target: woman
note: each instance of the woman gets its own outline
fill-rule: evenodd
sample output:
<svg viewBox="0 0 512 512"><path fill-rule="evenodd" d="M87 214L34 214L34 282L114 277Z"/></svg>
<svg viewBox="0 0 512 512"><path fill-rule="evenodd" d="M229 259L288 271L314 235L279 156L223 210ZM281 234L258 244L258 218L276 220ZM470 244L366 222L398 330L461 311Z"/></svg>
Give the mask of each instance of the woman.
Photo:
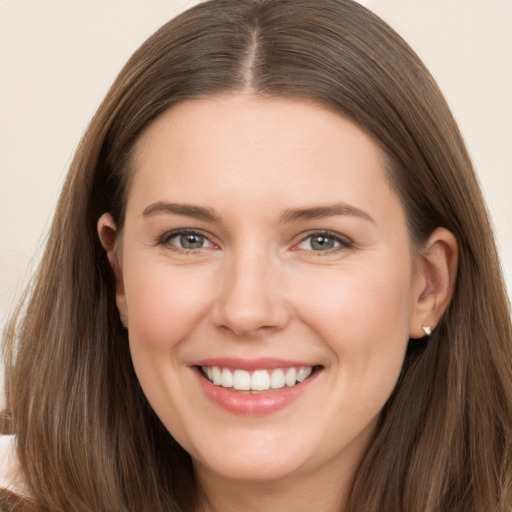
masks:
<svg viewBox="0 0 512 512"><path fill-rule="evenodd" d="M512 384L510 315L487 213L462 139L438 88L415 54L387 25L355 2L335 0L214 0L196 6L163 27L138 50L123 69L92 122L76 154L56 212L48 245L30 297L7 335L7 424L16 435L17 496L4 491L4 509L97 511L338 510L345 511L509 511L511 507Z"/></svg>

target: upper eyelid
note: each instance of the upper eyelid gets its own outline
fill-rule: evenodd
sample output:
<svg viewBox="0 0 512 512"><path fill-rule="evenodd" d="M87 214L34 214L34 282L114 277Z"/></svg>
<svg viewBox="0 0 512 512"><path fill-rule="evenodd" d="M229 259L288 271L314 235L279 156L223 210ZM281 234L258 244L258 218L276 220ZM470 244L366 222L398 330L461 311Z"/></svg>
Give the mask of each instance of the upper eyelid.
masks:
<svg viewBox="0 0 512 512"><path fill-rule="evenodd" d="M354 244L353 240L349 237L340 233L328 230L317 229L319 230L313 230L306 233L301 234L300 237L299 242L302 242L313 236L324 236L333 238L337 240L346 244Z"/></svg>
<svg viewBox="0 0 512 512"><path fill-rule="evenodd" d="M354 241L350 237L334 231L323 229L314 229L299 234L294 237L297 241L293 243L293 247L313 236L324 236L333 238L337 241L346 246L350 245L350 246L354 245ZM164 243L168 241L172 238L184 234L196 234L205 238L212 244L217 246L221 245L212 234L199 228L177 228L165 232L157 238L157 242Z"/></svg>
<svg viewBox="0 0 512 512"><path fill-rule="evenodd" d="M191 234L198 235L208 240L212 245L219 245L214 241L214 237L210 234L200 229L194 228L180 228L176 229L169 230L157 237L157 242L164 243L177 236Z"/></svg>
<svg viewBox="0 0 512 512"><path fill-rule="evenodd" d="M356 248L356 246L352 239L348 237L335 232L322 230L318 230L309 233L301 238L297 243L295 243L291 250L294 251L298 251L312 257L321 257L328 258L329 256L334 257L339 257L339 255ZM302 248L298 246L314 236L323 236L332 238L336 241L338 245L324 250L316 250L312 248Z"/></svg>

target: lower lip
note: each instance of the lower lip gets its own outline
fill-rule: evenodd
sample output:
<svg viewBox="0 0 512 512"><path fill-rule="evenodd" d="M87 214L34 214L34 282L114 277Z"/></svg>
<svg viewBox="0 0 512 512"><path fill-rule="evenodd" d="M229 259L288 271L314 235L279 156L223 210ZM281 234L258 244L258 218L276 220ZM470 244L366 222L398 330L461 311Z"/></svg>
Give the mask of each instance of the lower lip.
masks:
<svg viewBox="0 0 512 512"><path fill-rule="evenodd" d="M205 393L211 401L230 412L243 415L263 415L272 413L284 408L296 400L304 394L320 372L316 371L306 380L291 387L286 387L282 389L253 393L234 391L229 388L225 388L215 385L202 375L202 371L197 367L195 367L196 374Z"/></svg>

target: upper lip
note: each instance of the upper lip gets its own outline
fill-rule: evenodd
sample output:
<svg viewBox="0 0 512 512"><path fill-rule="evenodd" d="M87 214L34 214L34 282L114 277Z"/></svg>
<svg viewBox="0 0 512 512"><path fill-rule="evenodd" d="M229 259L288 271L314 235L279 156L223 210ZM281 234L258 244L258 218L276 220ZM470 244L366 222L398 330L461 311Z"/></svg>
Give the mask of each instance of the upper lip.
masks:
<svg viewBox="0 0 512 512"><path fill-rule="evenodd" d="M248 371L252 371L266 369L271 369L295 367L305 367L320 366L316 364L309 362L293 360L288 360L276 358L266 358L247 359L228 357L222 358L210 358L198 361L192 364L191 366L195 366L210 367L214 366L231 369L240 369Z"/></svg>

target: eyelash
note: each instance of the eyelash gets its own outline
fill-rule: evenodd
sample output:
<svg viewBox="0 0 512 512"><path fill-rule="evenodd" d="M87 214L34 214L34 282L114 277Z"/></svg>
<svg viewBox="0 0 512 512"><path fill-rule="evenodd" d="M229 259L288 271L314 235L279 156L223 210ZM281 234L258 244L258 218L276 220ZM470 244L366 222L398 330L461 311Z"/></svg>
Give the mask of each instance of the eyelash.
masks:
<svg viewBox="0 0 512 512"><path fill-rule="evenodd" d="M294 246L294 250L306 250L316 255L329 254L334 254L353 247L353 243L350 239L335 232L324 230L310 232L302 238L299 243ZM215 248L216 244L212 242L208 236L204 234L199 230L189 229L181 229L165 233L157 239L157 245L166 245L172 250L178 252L187 254L194 253L199 249L206 248L203 247L192 249L181 247L176 244L171 244L170 240L177 237L191 235L201 237ZM296 247L309 240L315 237L320 238L327 238L332 240L339 245L335 247L326 250L302 249Z"/></svg>
<svg viewBox="0 0 512 512"><path fill-rule="evenodd" d="M339 246L324 250L302 249L295 249L298 250L309 250L314 254L320 256L323 254L335 254L341 251L349 249L353 247L353 242L349 239L347 237L343 236L338 233L326 230L321 230L317 231L311 232L302 238L298 245L299 245L305 242L309 239L313 239L314 237L321 238L328 238L339 244Z"/></svg>
<svg viewBox="0 0 512 512"><path fill-rule="evenodd" d="M170 243L170 240L177 237L190 235L193 236L197 236L202 238L213 246L217 246L210 239L207 235L203 234L200 230L190 229L181 229L168 232L159 237L156 245L164 245L168 246L171 250L182 253L188 254L197 252L197 250L201 248L189 249Z"/></svg>

